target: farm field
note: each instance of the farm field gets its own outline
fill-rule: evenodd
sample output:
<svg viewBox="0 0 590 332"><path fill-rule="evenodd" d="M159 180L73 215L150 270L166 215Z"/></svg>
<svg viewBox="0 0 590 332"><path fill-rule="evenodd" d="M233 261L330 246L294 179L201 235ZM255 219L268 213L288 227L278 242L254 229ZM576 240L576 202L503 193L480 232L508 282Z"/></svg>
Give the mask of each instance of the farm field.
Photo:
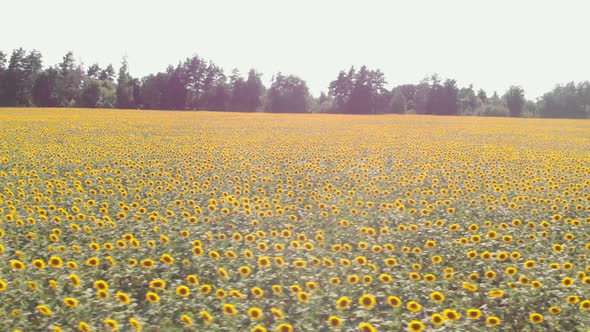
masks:
<svg viewBox="0 0 590 332"><path fill-rule="evenodd" d="M590 120L556 120L415 116L280 115L227 113L58 109L0 109L0 331L360 331L589 331L590 322Z"/></svg>

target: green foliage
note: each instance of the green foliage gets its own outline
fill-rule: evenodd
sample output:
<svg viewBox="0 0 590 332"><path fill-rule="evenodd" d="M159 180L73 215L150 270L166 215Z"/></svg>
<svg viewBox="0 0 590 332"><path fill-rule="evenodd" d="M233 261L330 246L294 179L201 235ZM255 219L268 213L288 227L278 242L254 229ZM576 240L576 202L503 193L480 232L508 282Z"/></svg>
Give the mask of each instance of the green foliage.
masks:
<svg viewBox="0 0 590 332"><path fill-rule="evenodd" d="M59 98L57 89L58 85L59 76L59 72L56 68L50 67L45 70L39 74L35 82L33 90L33 101L35 105L42 107L56 107L60 106Z"/></svg>
<svg viewBox="0 0 590 332"><path fill-rule="evenodd" d="M374 114L386 104L382 98L385 93L384 85L386 84L384 74L379 70L369 70L366 66L362 66L358 71L352 66L348 72L341 71L336 79L330 83L329 92L335 101L336 111L341 113L358 114Z"/></svg>
<svg viewBox="0 0 590 332"><path fill-rule="evenodd" d="M394 89L392 95L390 102L389 109L391 113L401 114L406 113L407 107L407 103L406 98L403 93L400 89Z"/></svg>
<svg viewBox="0 0 590 332"><path fill-rule="evenodd" d="M136 106L133 93L133 81L128 71L128 63L125 57L123 59L119 70L117 82L116 95L117 99L116 104L117 108L128 109L135 108Z"/></svg>
<svg viewBox="0 0 590 332"><path fill-rule="evenodd" d="M41 54L35 50L30 51L28 55L24 49L20 48L13 51L8 62L8 66L3 76L4 80L3 88L4 92L3 103L7 106L33 106L32 93L34 83L38 75L42 68Z"/></svg>
<svg viewBox="0 0 590 332"><path fill-rule="evenodd" d="M115 70L111 63L103 68L96 62L86 68L76 62L73 52L67 52L57 65L43 68L41 53L35 50L27 51L21 47L12 51L10 56L0 50L0 107L11 106L114 108L127 108L248 112L264 111L275 112L295 112L362 114L401 113L424 114L563 118L588 118L590 114L590 81L558 85L535 102L526 99L522 87L512 85L500 99L496 91L490 96L482 89L475 91L473 85L459 89L454 79L443 79L435 74L425 78L417 84L404 84L387 91L385 75L378 69L372 70L364 66L340 71L336 79L330 83L327 96L324 92L316 99L310 95L305 81L298 77L279 74L273 78L271 88L267 90L261 80L262 74L251 68L245 78L235 69L228 78L221 67L196 55L179 62L176 66L169 65L164 71L148 75L140 79L130 76L127 60L123 59L115 80Z"/></svg>
<svg viewBox="0 0 590 332"><path fill-rule="evenodd" d="M472 115L480 116L493 117L506 117L510 115L508 108L501 104L485 104L480 106L476 109Z"/></svg>
<svg viewBox="0 0 590 332"><path fill-rule="evenodd" d="M576 85L573 81L563 86L557 85L552 91L545 94L540 98L538 110L540 117L551 118L587 118L590 114L590 82L586 81Z"/></svg>
<svg viewBox="0 0 590 332"><path fill-rule="evenodd" d="M4 52L0 51L0 71L3 71L5 69L6 61L6 54L5 56Z"/></svg>
<svg viewBox="0 0 590 332"><path fill-rule="evenodd" d="M244 112L255 112L261 105L261 96L264 91L264 86L261 80L261 74L252 69L251 69L246 80L242 78L237 70L234 70L230 79L231 94L229 111Z"/></svg>
<svg viewBox="0 0 590 332"><path fill-rule="evenodd" d="M97 104L97 108L115 108L116 100L116 86L113 81L106 79L108 80L101 80L100 92L100 96L99 101Z"/></svg>
<svg viewBox="0 0 590 332"><path fill-rule="evenodd" d="M458 105L460 114L474 114L477 109L480 108L487 99L486 92L480 89L476 95L472 85L469 85L469 87L460 89L458 95Z"/></svg>
<svg viewBox="0 0 590 332"><path fill-rule="evenodd" d="M458 102L459 90L456 86L456 81L451 79L446 79L442 84L440 77L435 74L425 78L417 85L408 84L399 86L393 89L389 103L391 113L409 112L419 114L454 115L458 115Z"/></svg>
<svg viewBox="0 0 590 332"><path fill-rule="evenodd" d="M5 104L5 82L6 84L5 75L6 75L5 70L6 60L6 56L1 50L0 53L0 106Z"/></svg>
<svg viewBox="0 0 590 332"><path fill-rule="evenodd" d="M274 113L304 113L308 112L308 97L309 95L308 88L304 80L296 76L292 75L285 76L279 72L274 78L268 92L268 111Z"/></svg>
<svg viewBox="0 0 590 332"><path fill-rule="evenodd" d="M109 64L106 68L101 71L99 76L99 80L103 80L113 81L114 76L115 72L114 68L113 68L112 64Z"/></svg>
<svg viewBox="0 0 590 332"><path fill-rule="evenodd" d="M80 106L87 108L96 108L100 99L100 92L101 82L95 79L87 79L84 85L81 97Z"/></svg>
<svg viewBox="0 0 590 332"><path fill-rule="evenodd" d="M507 108L509 109L509 115L512 117L521 117L526 100L524 96L524 91L521 87L517 86L511 86L507 91L504 96L504 98L506 101Z"/></svg>
<svg viewBox="0 0 590 332"><path fill-rule="evenodd" d="M487 103L488 99L487 94L483 89L479 89L477 95L478 97L482 103Z"/></svg>

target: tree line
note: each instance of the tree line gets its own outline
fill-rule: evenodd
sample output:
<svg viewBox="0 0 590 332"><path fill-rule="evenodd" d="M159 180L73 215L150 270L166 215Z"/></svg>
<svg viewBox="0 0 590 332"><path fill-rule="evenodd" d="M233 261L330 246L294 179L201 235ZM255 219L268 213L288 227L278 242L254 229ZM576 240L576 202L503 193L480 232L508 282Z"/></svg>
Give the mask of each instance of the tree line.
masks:
<svg viewBox="0 0 590 332"><path fill-rule="evenodd" d="M526 100L522 87L512 86L500 96L496 91L489 95L482 89L476 91L472 85L459 88L454 79L431 75L416 84L406 84L387 89L385 75L378 69L370 69L365 66L340 71L330 84L327 93L323 92L316 98L311 95L305 81L300 77L278 73L273 75L268 89L261 81L262 73L252 69L244 76L236 68L228 75L213 62L195 55L168 67L163 71L140 78L130 76L128 62L124 57L117 71L111 64L102 68L96 63L86 67L76 61L72 52L67 52L60 63L44 68L41 53L35 50L27 51L20 47L8 55L0 50L0 107L67 107L180 110L201 110L247 112L375 114L393 113L400 114L408 113L419 114L565 118L590 118L590 81L559 85L536 100Z"/></svg>

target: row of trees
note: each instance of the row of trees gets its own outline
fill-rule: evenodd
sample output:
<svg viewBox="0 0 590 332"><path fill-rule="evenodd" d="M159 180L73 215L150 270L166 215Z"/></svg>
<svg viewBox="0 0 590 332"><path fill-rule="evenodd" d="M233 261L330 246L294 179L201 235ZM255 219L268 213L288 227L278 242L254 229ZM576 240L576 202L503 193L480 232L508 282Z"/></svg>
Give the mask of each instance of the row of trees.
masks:
<svg viewBox="0 0 590 332"><path fill-rule="evenodd" d="M0 106L19 107L68 107L183 110L205 110L247 112L263 111L281 113L337 113L358 114L405 113L447 115L509 116L586 118L590 116L590 85L588 81L557 86L535 102L525 99L524 90L517 86L511 86L501 97L495 92L490 96L482 89L475 91L473 86L458 88L455 80L434 75L427 77L417 84L406 84L387 89L385 76L379 69L373 70L364 66L341 71L334 81L330 82L328 93L323 93L317 98L312 97L305 81L297 76L279 73L273 76L268 90L261 81L262 74L252 69L244 76L235 68L228 77L222 68L196 55L167 68L163 71L140 78L132 77L129 72L129 65L124 57L117 73L111 64L102 69L97 63L87 67L76 62L72 52L68 52L59 64L44 68L41 53L35 50L29 51L19 48L8 55L0 51Z"/></svg>

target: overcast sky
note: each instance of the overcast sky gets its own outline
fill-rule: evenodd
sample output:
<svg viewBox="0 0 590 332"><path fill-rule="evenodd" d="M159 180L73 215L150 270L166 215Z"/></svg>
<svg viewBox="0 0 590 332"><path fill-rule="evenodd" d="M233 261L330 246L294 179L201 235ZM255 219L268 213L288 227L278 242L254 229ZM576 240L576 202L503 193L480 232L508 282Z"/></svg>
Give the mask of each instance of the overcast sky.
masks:
<svg viewBox="0 0 590 332"><path fill-rule="evenodd" d="M457 79L459 86L473 85L490 93L496 90L501 94L511 85L521 85L531 100L553 88L555 84L590 79L590 1L497 0L493 1L465 0L400 1L256 0L165 1L129 0L52 0L0 0L0 48L6 53L17 47L42 51L45 65L56 64L69 49L87 65L97 62L102 66L112 63L118 68L122 56L127 55L132 76L141 76L163 70L167 66L194 54L214 61L229 73L233 67L245 72L251 67L263 72L265 84L279 70L286 74L295 74L305 79L314 95L327 89L329 82L335 78L340 70L364 64L384 71L390 86L407 83L416 83L425 76L435 72L443 76Z"/></svg>

